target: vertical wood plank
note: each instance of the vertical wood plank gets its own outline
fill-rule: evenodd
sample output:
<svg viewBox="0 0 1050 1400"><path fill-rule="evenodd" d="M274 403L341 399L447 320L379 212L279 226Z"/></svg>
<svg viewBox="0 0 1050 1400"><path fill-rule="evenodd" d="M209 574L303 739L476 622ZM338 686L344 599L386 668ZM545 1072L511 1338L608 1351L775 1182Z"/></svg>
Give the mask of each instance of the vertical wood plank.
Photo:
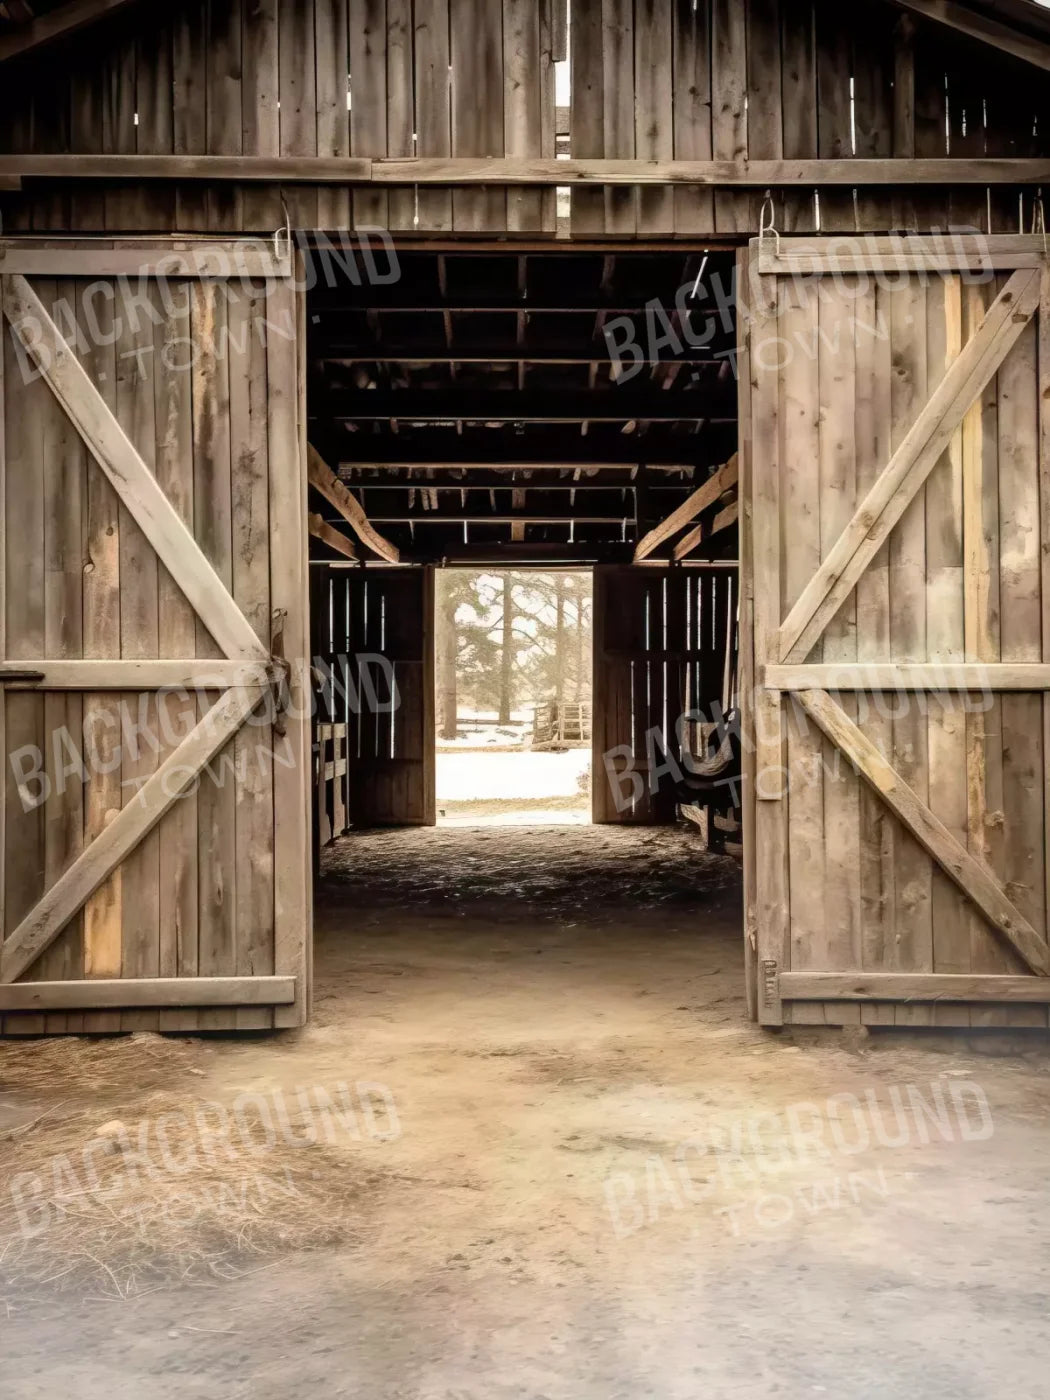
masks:
<svg viewBox="0 0 1050 1400"><path fill-rule="evenodd" d="M710 160L712 156L711 38L711 1L706 0L694 5L691 0L673 0L673 156L680 160ZM714 195L710 189L684 186L674 188L674 227L677 234L711 234L714 230Z"/></svg>
<svg viewBox="0 0 1050 1400"><path fill-rule="evenodd" d="M394 156L411 156L415 154L415 122L413 96L413 25L412 0L386 0L386 56L387 154ZM389 194L388 227L393 231L414 229L415 223L415 188L394 188Z"/></svg>
<svg viewBox="0 0 1050 1400"><path fill-rule="evenodd" d="M751 529L754 602L754 654L756 678L776 652L776 633L781 621L781 561L782 467L779 378L776 359L769 356L769 343L779 335L777 281L751 274L748 285L751 316L747 332L751 372L752 436L752 500ZM772 975L791 966L788 866L788 801L783 789L784 747L780 697L758 686L754 712L756 757L755 849L762 855L757 861L755 902L758 976L758 1011L761 1024L781 1024L783 1013ZM757 243L749 248L749 267L757 257Z"/></svg>
<svg viewBox="0 0 1050 1400"><path fill-rule="evenodd" d="M926 560L927 657L932 661L961 662L965 654L964 618L962 466L962 432L960 428L927 481ZM929 806L962 845L967 844L966 718L961 695L928 696ZM969 909L961 894L940 868L932 870L933 959L936 972L963 973L970 971ZM927 381L932 391L962 348L962 286L958 276L932 280L927 295ZM934 1006L933 1019L937 1025L970 1025L969 1009L962 1007Z"/></svg>
<svg viewBox="0 0 1050 1400"><path fill-rule="evenodd" d="M964 640L967 660L994 664L1000 661L998 418L997 382L994 378L964 417L962 444L964 568ZM1003 833L1002 697L990 694L984 707L972 708L967 715L967 842L969 850L1000 877L1004 866ZM1005 973L1022 969L1002 940L993 937L979 911L969 909L970 964L973 972ZM964 339L970 339L997 290L993 283L967 286L964 307ZM972 1008L972 1025L1004 1024L1004 1014L996 1008Z"/></svg>
<svg viewBox="0 0 1050 1400"><path fill-rule="evenodd" d="M782 71L783 155L788 158L815 158L818 148L817 117L817 84L814 16L812 2L784 6L782 16ZM816 228L814 191L786 192L783 198L783 229L788 232L809 232Z"/></svg>
<svg viewBox="0 0 1050 1400"><path fill-rule="evenodd" d="M414 0L414 62L416 150L420 156L449 156L451 152L451 105L449 19L448 0ZM419 189L417 193L417 224L419 231L444 231L452 228L452 195L448 189Z"/></svg>
<svg viewBox="0 0 1050 1400"><path fill-rule="evenodd" d="M4 595L7 656L11 661L42 654L45 641L45 451L48 420L57 407L45 383L39 378L26 383L10 334L2 336L6 360L4 381L7 397L5 420L8 466L5 476L4 524L8 541ZM46 889L46 827L52 807L38 784L18 782L19 765L5 760L6 813L5 822L5 917L8 927L15 927ZM46 753L45 704L43 695L7 693L5 710L6 736L10 756L22 753L32 769L36 756ZM22 1021L20 1029L42 1034L47 1020L42 1014ZM34 286L45 303L54 296L53 283L38 281ZM40 962L29 969L26 980L41 980Z"/></svg>
<svg viewBox="0 0 1050 1400"><path fill-rule="evenodd" d="M542 146L542 101L539 9L534 0L503 0L504 124L504 143L507 156L526 157L540 155ZM543 199L541 190L524 187L507 187L507 229L516 232L540 232L543 227Z"/></svg>
<svg viewBox="0 0 1050 1400"><path fill-rule="evenodd" d="M304 326L305 299L290 282L269 285L266 316L271 325L290 327L291 335L267 333L270 558L271 607L275 615L283 612L282 650L291 667L292 710L282 718L283 737L274 729L274 817L275 973L297 976L297 999L292 1007L275 1009L274 1024L279 1027L304 1024L309 1004L312 949L312 913L310 905L310 836L309 807L310 742L309 698L306 692L308 569L306 554L306 528Z"/></svg>
<svg viewBox="0 0 1050 1400"><path fill-rule="evenodd" d="M571 155L580 158L601 158L605 156L604 99L605 83L602 36L603 32L601 5L590 3L572 15L571 59ZM571 230L574 237L603 233L605 229L604 191L573 186L571 190Z"/></svg>
<svg viewBox="0 0 1050 1400"><path fill-rule="evenodd" d="M604 143L606 157L634 158L636 153L635 108L635 41L633 0L601 0L603 29L602 50L605 71L604 84ZM605 188L606 232L612 235L634 235L637 230L638 187L623 186Z"/></svg>
<svg viewBox="0 0 1050 1400"><path fill-rule="evenodd" d="M120 612L120 515L117 495L94 460L86 461L85 493L87 520L83 593L83 627L84 657L96 659L117 658L121 655ZM85 796L85 842L92 841L121 810L120 704L111 694L99 693L84 696L85 732L88 737L88 781ZM122 946L122 870L119 866L84 905L85 976L106 978L120 977ZM116 407L116 354L113 333L113 301L99 295L87 306L87 283L77 282L76 289L81 363L111 409ZM84 1016L84 1030L90 1032L119 1030L120 1013L98 1012Z"/></svg>
<svg viewBox="0 0 1050 1400"><path fill-rule="evenodd" d="M452 156L502 156L504 152L504 97L502 8L491 0L450 0L452 139ZM453 221L455 229L472 232L502 231L506 226L506 196L503 187L484 187L453 190Z"/></svg>
<svg viewBox="0 0 1050 1400"><path fill-rule="evenodd" d="M821 399L818 356L819 300L816 287L781 279L779 289L781 470L783 475L782 520L782 607L786 613L819 566L821 558L820 418L826 406ZM808 725L800 708L789 703L787 727L788 809L788 853L790 877L791 968L828 966L833 956L825 908L826 864L827 859L822 768L824 750L821 736ZM823 658L822 642L810 653L813 661Z"/></svg>
<svg viewBox="0 0 1050 1400"><path fill-rule="evenodd" d="M846 276L827 289L828 295L818 298L816 339L818 406L819 551L822 561L846 527L858 502L856 442L856 348L855 307L860 288L857 278ZM824 882L824 932L827 967L836 971L859 967L861 961L860 846L859 778L835 746L825 739L821 742L825 857ZM824 662L854 662L857 658L857 604L855 594L848 599L827 627L823 640ZM859 1006L828 1007L837 1022L860 1022ZM857 718L858 697L845 695L838 700L852 720Z"/></svg>
<svg viewBox="0 0 1050 1400"><path fill-rule="evenodd" d="M207 149L210 154L240 155L243 147L242 95L242 17L251 25L251 15L243 16L243 0L226 0L210 6L207 56ZM244 216L242 191L233 181L213 182L208 189L208 221L210 229L237 232L243 228Z"/></svg>
<svg viewBox="0 0 1050 1400"><path fill-rule="evenodd" d="M384 155L387 151L387 37L385 0L357 0L349 8L349 48L351 91L351 151L356 156ZM387 227L389 214L389 196L386 191L358 188L353 193L354 227Z"/></svg>
<svg viewBox="0 0 1050 1400"><path fill-rule="evenodd" d="M348 109L349 63L349 24L347 0L316 0L314 11L316 60L317 155L346 156L351 155L350 132L350 113ZM332 185L320 188L317 193L317 227L333 232L349 228L352 194L349 187Z"/></svg>
<svg viewBox="0 0 1050 1400"><path fill-rule="evenodd" d="M135 292L116 285L115 313L120 329L116 344L116 378L115 413L123 429L148 466L154 466L156 443L154 376L154 327L148 315L131 303ZM160 881L159 832L154 828L127 857L122 866L122 977L153 977L160 974ZM120 567L120 655L125 659L147 659L159 656L158 613L158 562L156 553L123 502L119 507ZM145 691L121 695L125 718L121 775L124 807L132 804L157 765L158 706L156 696ZM156 1030L159 1024L157 1012L131 1011L121 1014L122 1030Z"/></svg>
<svg viewBox="0 0 1050 1400"><path fill-rule="evenodd" d="M669 160L674 158L674 74L672 40L672 5L666 0L637 0L635 19L635 154L638 159ZM639 188L637 202L638 231L641 235L674 232L674 192L671 187L644 186Z"/></svg>
<svg viewBox="0 0 1050 1400"><path fill-rule="evenodd" d="M193 351L190 283L168 285L166 315L155 325L155 364L156 473L158 482L184 522L193 530L194 508L192 361ZM197 976L199 968L198 939L197 797L189 793L171 808L160 828L160 972L162 976ZM168 571L158 566L158 646L161 657L196 656L196 615ZM174 737L188 732L197 721L196 697L174 693L159 697L162 718L161 733ZM200 1017L188 1008L165 1018L165 1029L197 1030Z"/></svg>
<svg viewBox="0 0 1050 1400"><path fill-rule="evenodd" d="M148 32L140 32L137 44L137 150L139 154L171 154L174 149L173 19L165 15L152 23ZM148 188L144 183L139 192L141 227L161 232L172 231L175 226L175 194L171 184L158 184L157 188Z"/></svg>
<svg viewBox="0 0 1050 1400"><path fill-rule="evenodd" d="M173 146L176 155L202 154L207 152L207 77L204 56L207 51L207 4L202 0L188 0L175 13L173 24ZM207 193L201 182L188 182L176 187L176 224L180 231L207 230Z"/></svg>
<svg viewBox="0 0 1050 1400"><path fill-rule="evenodd" d="M749 159L780 159L783 154L782 65L780 0L746 0L747 146ZM751 227L757 228L762 196L752 194L750 201ZM782 197L779 192L771 192L776 209L776 227L783 228Z"/></svg>
<svg viewBox="0 0 1050 1400"><path fill-rule="evenodd" d="M893 376L888 291L872 282L856 301L855 326L856 393L855 397L857 493L861 498L874 483L891 455L891 384ZM862 917L861 968L875 971L888 966L894 937L896 866L894 856L897 825L882 800L865 784L861 784L859 795L860 850L860 893ZM862 575L856 589L858 661L880 661L890 656L889 543L882 546ZM862 697L871 708L862 728L886 759L892 756L892 711L888 695ZM894 1024L894 1007L875 1003L860 1008L863 1024Z"/></svg>
<svg viewBox="0 0 1050 1400"><path fill-rule="evenodd" d="M227 589L232 588L232 532L231 457L227 289L224 283L202 282L193 285L192 337L196 351L192 381L193 403L194 533L200 547ZM197 797L198 835L199 975L233 975L236 970L236 921L235 784L230 775L234 757L232 741L223 748L202 775ZM197 620L197 656L219 656L220 650L201 622ZM223 1012L201 1011L200 1024L203 1029L220 1027ZM215 696L200 696L201 715L209 709Z"/></svg>
<svg viewBox="0 0 1050 1400"><path fill-rule="evenodd" d="M1038 323L1034 320L1026 326L998 372L999 572L1001 657L1003 661L1040 661L1043 612L1039 479L1040 457L1040 424L1038 348ZM1043 698L1034 694L1012 693L1001 696L1004 883L1012 899L1037 930L1046 928L1046 901L1043 717ZM1030 1024L1046 1024L1045 1009L1029 1008Z"/></svg>
<svg viewBox="0 0 1050 1400"><path fill-rule="evenodd" d="M911 661L926 659L925 490L923 486L908 507L889 538L890 582L890 649L892 660ZM926 291L916 278L890 294L890 314L894 375L891 392L891 450L895 450L928 397L927 370ZM909 834L896 832L895 944L891 964L893 970L931 971L933 964L931 890L931 860ZM909 697L908 711L893 719L893 765L923 801L928 801L928 750L926 722L915 698ZM896 1008L896 1024L931 1024L930 1007L907 1006Z"/></svg>
<svg viewBox="0 0 1050 1400"><path fill-rule="evenodd" d="M278 12L280 107L280 155L317 155L317 115L316 56L313 7L298 0L284 1ZM316 187L292 185L282 189L293 230L316 228L318 206Z"/></svg>
<svg viewBox="0 0 1050 1400"><path fill-rule="evenodd" d="M263 645L270 647L269 481L266 350L260 333L265 315L266 290L253 287L249 296L243 288L229 308L229 382L232 455L232 594ZM235 846L237 903L235 968L239 975L268 975L274 971L273 763L268 730L251 721L238 732L233 744L236 779ZM266 1007L237 1011L238 1029L262 1028L273 1024L273 1012Z"/></svg>
<svg viewBox="0 0 1050 1400"><path fill-rule="evenodd" d="M739 0L712 0L712 36L711 59L712 91L712 155L715 160L744 160L747 156L746 90L747 84L746 49L746 10ZM750 195L728 191L715 193L715 221L718 232L755 231L749 229Z"/></svg>
<svg viewBox="0 0 1050 1400"><path fill-rule="evenodd" d="M754 595L754 556L752 538L753 489L752 472L752 369L746 325L738 326L739 497L740 505L739 637L739 697L742 735L750 738L755 732ZM749 1019L758 1020L757 918L756 753L754 742L742 744L742 815L745 984ZM700 605L699 580L689 580L694 601L689 646L696 646ZM747 250L739 251L736 258L737 286L749 287ZM692 709L696 702L690 693L688 705Z"/></svg>
<svg viewBox="0 0 1050 1400"><path fill-rule="evenodd" d="M852 37L848 14L833 0L816 0L815 9L817 55L818 135L817 152L819 159L849 159L853 153L850 79L852 71ZM826 188L820 191L820 228L822 232L851 230L855 229L854 191Z"/></svg>
<svg viewBox="0 0 1050 1400"><path fill-rule="evenodd" d="M82 440L57 402L53 402L43 424L44 570L44 655L51 657L78 657L83 655L83 492L86 461ZM84 783L69 765L69 747L79 750L83 731L83 702L80 694L52 692L43 696L46 770L50 781L50 796L45 808L45 887L49 888L83 849ZM83 976L83 915L78 914L37 964L34 975L41 979L74 980ZM51 313L71 322L75 316L75 295L71 282L63 281L56 285ZM49 1014L44 1027L49 1033L81 1029L82 1017ZM56 742L63 733L68 740Z"/></svg>
<svg viewBox="0 0 1050 1400"><path fill-rule="evenodd" d="M278 0L253 0L245 12L242 34L242 53L243 71L241 89L242 150L248 155L280 156L279 71ZM271 232L283 222L279 194L275 188L248 184L244 189L242 206L245 231Z"/></svg>

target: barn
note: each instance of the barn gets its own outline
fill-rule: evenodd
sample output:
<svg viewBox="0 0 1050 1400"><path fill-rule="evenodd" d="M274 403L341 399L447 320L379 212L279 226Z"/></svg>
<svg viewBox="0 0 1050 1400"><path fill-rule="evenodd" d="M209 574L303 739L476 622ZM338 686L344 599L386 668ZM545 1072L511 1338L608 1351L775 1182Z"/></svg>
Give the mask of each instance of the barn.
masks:
<svg viewBox="0 0 1050 1400"><path fill-rule="evenodd" d="M434 586L451 567L588 570L594 589L592 820L640 829L675 822L702 718L739 713L740 781L733 822L744 860L740 968L750 1016L762 1025L1047 1027L1050 986L1050 269L1042 188L1050 181L1050 11L1026 0L855 0L522 0L31 0L0 4L0 271L5 329L0 388L0 738L6 781L0 824L0 1022L8 1036L131 1030L257 1030L305 1025L311 1010L313 880L321 846L359 829L434 823ZM379 658L393 691L360 707L365 658Z"/></svg>

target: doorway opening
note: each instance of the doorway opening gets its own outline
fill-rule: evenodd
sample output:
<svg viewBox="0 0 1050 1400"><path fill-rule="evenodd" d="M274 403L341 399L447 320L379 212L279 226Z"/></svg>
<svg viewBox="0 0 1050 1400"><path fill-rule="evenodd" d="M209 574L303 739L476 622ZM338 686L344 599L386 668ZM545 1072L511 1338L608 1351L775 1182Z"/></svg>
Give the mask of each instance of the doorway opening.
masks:
<svg viewBox="0 0 1050 1400"><path fill-rule="evenodd" d="M592 638L592 576L589 570L451 568L438 571L435 590L436 776L437 825L448 826L585 824L591 820Z"/></svg>
<svg viewBox="0 0 1050 1400"><path fill-rule="evenodd" d="M740 865L724 852L740 824L727 722L737 700L738 423L733 253L727 249L525 248L446 245L398 248L396 281L371 285L348 278L312 288L307 306L313 653L322 685L315 742L319 957L340 962L356 930L392 951L413 937L501 994L502 960L585 943L596 949L589 975L616 981L617 946L644 987L647 940L689 963L702 946L739 949ZM553 1003L536 1011L544 1024L561 1014Z"/></svg>

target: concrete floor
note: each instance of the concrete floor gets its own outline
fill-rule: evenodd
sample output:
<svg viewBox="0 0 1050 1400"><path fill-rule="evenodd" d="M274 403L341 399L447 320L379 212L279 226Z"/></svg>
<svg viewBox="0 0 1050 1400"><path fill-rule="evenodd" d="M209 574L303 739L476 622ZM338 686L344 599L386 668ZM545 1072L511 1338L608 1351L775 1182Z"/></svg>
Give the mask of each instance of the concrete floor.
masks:
<svg viewBox="0 0 1050 1400"><path fill-rule="evenodd" d="M1049 1358L1048 1062L1041 1044L1016 1054L999 1043L760 1032L744 1020L737 879L733 865L697 854L691 834L563 828L552 832L509 830L378 833L341 843L318 897L317 1014L301 1035L189 1042L164 1069L163 1088L231 1104L238 1094L365 1081L384 1086L397 1108L384 1133L299 1151L300 1161L322 1163L333 1216L350 1220L342 1240L309 1254L288 1246L245 1263L241 1278L193 1276L124 1301L107 1300L105 1287L14 1293L0 1268L0 1393L14 1400L68 1394L86 1400L343 1395L378 1400L608 1400L780 1397L1043 1397ZM159 1078L145 1068L59 1124L73 1143L103 1116L150 1113ZM0 1045L0 1101L21 1103L16 1053Z"/></svg>

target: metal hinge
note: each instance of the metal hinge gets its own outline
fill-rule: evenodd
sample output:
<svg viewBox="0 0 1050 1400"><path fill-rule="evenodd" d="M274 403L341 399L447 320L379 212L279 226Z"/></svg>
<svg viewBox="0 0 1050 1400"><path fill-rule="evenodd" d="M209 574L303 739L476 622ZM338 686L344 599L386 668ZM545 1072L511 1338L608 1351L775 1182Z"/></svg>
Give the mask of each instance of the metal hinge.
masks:
<svg viewBox="0 0 1050 1400"><path fill-rule="evenodd" d="M761 964L762 974L763 1006L770 1007L775 1005L779 999L778 974L778 965L775 959L762 959Z"/></svg>

